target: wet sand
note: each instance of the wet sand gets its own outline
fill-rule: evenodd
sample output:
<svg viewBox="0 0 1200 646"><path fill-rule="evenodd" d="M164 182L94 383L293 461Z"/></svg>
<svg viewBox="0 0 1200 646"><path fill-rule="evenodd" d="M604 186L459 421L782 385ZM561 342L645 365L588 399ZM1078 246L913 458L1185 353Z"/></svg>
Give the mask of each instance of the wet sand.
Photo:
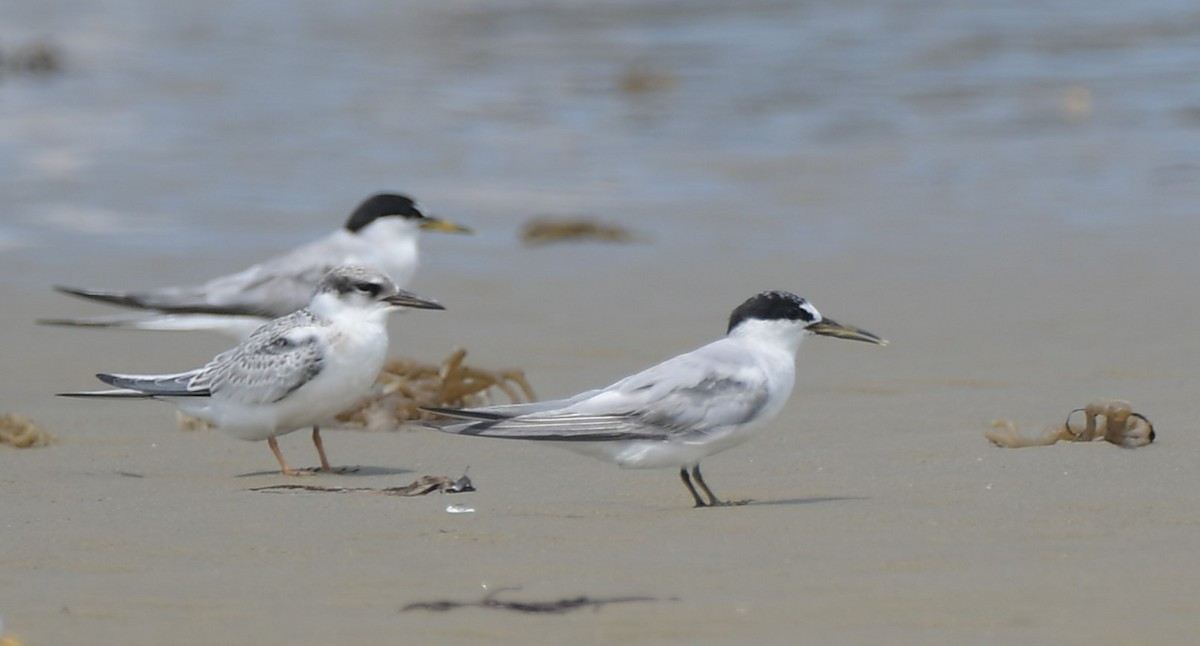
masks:
<svg viewBox="0 0 1200 646"><path fill-rule="evenodd" d="M211 432L180 432L167 405L53 400L47 393L91 385L87 374L98 369L169 369L222 345L219 339L30 328L31 311L56 315L81 305L28 288L3 312L6 404L53 428L62 441L49 449L0 449L0 477L5 489L0 604L11 632L31 644L100 642L138 644L393 642L650 643L1185 643L1197 629L1194 552L1197 502L1194 367L1200 346L1188 327L1199 312L1185 292L1197 227L1165 237L1149 255L1143 234L1097 235L1080 244L1016 239L959 251L935 245L907 254L849 254L740 263L737 273L683 258L652 282L639 280L655 245L514 250L514 279L483 288L450 272L425 277L421 288L446 300L447 313L406 315L394 324L396 350L433 361L461 343L480 366L524 366L543 397L555 397L604 383L718 335L730 308L758 287L792 287L828 314L890 338L887 348L813 338L800 351L797 393L770 433L703 463L718 495L756 500L745 507L696 510L672 471L626 471L554 448L413 430L394 433L328 432L326 445L335 463L360 467L356 474L307 478L304 484L377 487L400 486L423 474L458 475L469 466L477 493L400 498L364 494L260 493L248 489L295 481L275 474L268 449ZM993 417L1009 417L1033 432L1098 397L1126 397L1156 423L1159 442L1130 451L1103 443L1000 450L982 438ZM480 608L399 612L406 604L438 600L472 601L506 586L500 599L536 601L637 596L657 598L549 617ZM537 269L560 255L590 256L597 264L589 288ZM305 432L280 442L296 465L315 461ZM469 505L475 513L448 514L451 504Z"/></svg>

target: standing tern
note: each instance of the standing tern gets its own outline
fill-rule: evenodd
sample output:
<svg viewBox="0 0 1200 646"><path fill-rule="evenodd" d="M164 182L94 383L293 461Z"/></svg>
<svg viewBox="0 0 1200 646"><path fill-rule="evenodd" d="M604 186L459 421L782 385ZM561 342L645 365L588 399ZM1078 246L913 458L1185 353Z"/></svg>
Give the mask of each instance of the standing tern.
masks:
<svg viewBox="0 0 1200 646"><path fill-rule="evenodd" d="M266 440L285 475L300 475L312 472L289 468L275 438L311 425L322 472L332 470L323 448L318 425L357 402L368 391L381 370L388 349L387 314L399 308L444 309L440 304L399 289L387 275L376 269L348 265L329 272L318 283L307 307L263 325L236 347L217 355L205 367L181 373L156 375L98 374L99 379L116 389L61 394L69 397L148 398L172 402L183 412L206 421L240 439L251 441Z"/></svg>
<svg viewBox="0 0 1200 646"><path fill-rule="evenodd" d="M807 300L785 291L765 291L749 299L732 311L725 337L616 382L606 388L589 391L565 400L464 409L429 407L424 410L459 420L431 424L440 430L461 435L545 441L629 468L677 468L697 507L743 504L719 500L705 482L699 468L700 460L745 442L780 414L793 389L796 353L803 339L813 334L886 345L887 341L871 333L824 318ZM702 499L693 483L693 479L708 499Z"/></svg>
<svg viewBox="0 0 1200 646"><path fill-rule="evenodd" d="M342 228L322 238L233 274L219 277L199 285L161 288L138 292L112 291L56 286L57 291L89 300L140 310L134 313L75 319L50 319L38 321L43 324L56 325L156 330L209 330L244 338L268 320L286 315L305 306L318 280L334 267L353 264L379 268L402 287L410 282L418 266L418 238L420 231L433 231L470 233L469 229L445 220L426 216L408 196L384 193L372 196L360 204Z"/></svg>

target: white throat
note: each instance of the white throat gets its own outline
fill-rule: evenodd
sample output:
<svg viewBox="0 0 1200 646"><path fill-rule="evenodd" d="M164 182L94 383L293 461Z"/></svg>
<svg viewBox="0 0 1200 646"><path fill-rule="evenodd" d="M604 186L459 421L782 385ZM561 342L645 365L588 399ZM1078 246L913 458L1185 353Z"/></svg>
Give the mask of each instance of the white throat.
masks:
<svg viewBox="0 0 1200 646"><path fill-rule="evenodd" d="M348 264L360 264L379 268L389 275L398 285L406 285L410 283L416 271L419 260L419 224L400 217L383 217L374 221L356 233L345 232L352 238L353 257Z"/></svg>
<svg viewBox="0 0 1200 646"><path fill-rule="evenodd" d="M797 352L805 337L810 335L803 322L788 320L774 320L748 319L738 324L734 329L729 332L729 336L741 338L748 341L765 345L786 351L793 355Z"/></svg>

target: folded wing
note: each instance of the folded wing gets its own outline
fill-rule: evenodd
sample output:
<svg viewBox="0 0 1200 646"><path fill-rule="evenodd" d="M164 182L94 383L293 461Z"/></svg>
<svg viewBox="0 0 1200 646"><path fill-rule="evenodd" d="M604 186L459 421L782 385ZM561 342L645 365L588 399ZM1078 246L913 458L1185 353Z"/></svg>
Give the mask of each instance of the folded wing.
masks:
<svg viewBox="0 0 1200 646"><path fill-rule="evenodd" d="M632 440L689 441L751 421L768 400L767 375L751 360L718 342L691 353L682 355L618 382L607 388L557 402L471 409L426 409L469 421L438 424L440 430L453 433L515 439L579 442Z"/></svg>

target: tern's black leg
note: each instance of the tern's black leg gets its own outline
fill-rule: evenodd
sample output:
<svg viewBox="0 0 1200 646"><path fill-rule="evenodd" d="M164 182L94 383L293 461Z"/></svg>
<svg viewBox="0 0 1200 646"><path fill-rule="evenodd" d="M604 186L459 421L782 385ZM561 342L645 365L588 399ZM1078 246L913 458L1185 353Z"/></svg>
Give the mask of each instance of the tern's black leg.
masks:
<svg viewBox="0 0 1200 646"><path fill-rule="evenodd" d="M681 479L693 497L695 502L694 508L706 507L707 505L697 492L691 481L688 474L687 467L685 466L680 468L680 475ZM707 492L707 487L704 488Z"/></svg>
<svg viewBox="0 0 1200 646"><path fill-rule="evenodd" d="M697 463L692 470L692 475L695 481L706 495L709 499L708 506L738 506L747 504L751 500L727 501L723 501L717 498L705 482ZM699 502L698 496L696 501ZM693 496L695 494L693 489Z"/></svg>

